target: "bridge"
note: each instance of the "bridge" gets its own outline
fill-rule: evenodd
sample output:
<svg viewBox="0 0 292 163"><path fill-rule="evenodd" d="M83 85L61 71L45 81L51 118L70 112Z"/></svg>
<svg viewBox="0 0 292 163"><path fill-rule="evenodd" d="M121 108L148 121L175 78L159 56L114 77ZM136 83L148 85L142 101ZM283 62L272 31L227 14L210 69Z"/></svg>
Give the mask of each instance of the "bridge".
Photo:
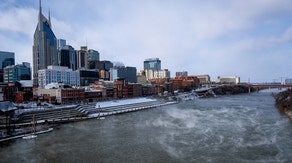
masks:
<svg viewBox="0 0 292 163"><path fill-rule="evenodd" d="M258 90L265 89L271 89L275 88L279 89L279 90L283 88L287 88L291 89L292 88L292 84L281 84L275 83L277 84L270 83L264 84L265 83L261 84L238 84L241 85L246 86L250 88L253 88Z"/></svg>
<svg viewBox="0 0 292 163"><path fill-rule="evenodd" d="M285 84L273 83L253 84L245 83L242 83L238 84L214 84L211 86L199 88L193 91L199 95L203 95L204 94L210 90L215 89L222 86L233 87L234 87L234 90L237 90L236 87L239 86L243 87L248 88L248 92L251 93L249 92L257 91L265 89L278 89L280 90L284 88L292 89L292 84ZM229 91L230 91L230 89L226 90Z"/></svg>

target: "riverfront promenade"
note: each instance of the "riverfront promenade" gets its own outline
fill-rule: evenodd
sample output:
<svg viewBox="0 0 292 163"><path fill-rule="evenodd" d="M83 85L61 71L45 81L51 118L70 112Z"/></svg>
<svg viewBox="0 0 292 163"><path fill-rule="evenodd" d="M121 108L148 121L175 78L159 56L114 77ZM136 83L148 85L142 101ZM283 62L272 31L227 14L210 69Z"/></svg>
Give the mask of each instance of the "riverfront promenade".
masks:
<svg viewBox="0 0 292 163"><path fill-rule="evenodd" d="M20 130L18 129L17 132L12 132L12 135L7 135L6 132L7 124L0 124L1 131L0 142L18 138L20 138L24 135L27 134L27 130L34 124L42 126L47 129L48 126L52 127L57 124L73 122L97 118L98 119L102 117L113 115L120 114L137 111L154 108L162 106L176 104L178 101L168 101L155 99L143 98L134 98L136 99L119 100L93 103L74 105L57 106L49 109L29 109L14 117L14 121L8 126L11 128L21 128ZM31 118L34 116L37 121L33 122ZM39 132L42 133L41 127L38 127Z"/></svg>
<svg viewBox="0 0 292 163"><path fill-rule="evenodd" d="M134 99L118 100L101 102L97 102L82 104L73 105L59 106L55 108L44 110L33 110L19 114L16 119L15 124L25 124L31 122L31 117L34 116L39 123L43 123L47 122L52 123L61 123L75 121L88 119L100 116L107 116L111 115L124 113L157 107L167 105L178 103L175 101L167 101L154 99L144 98L136 98Z"/></svg>

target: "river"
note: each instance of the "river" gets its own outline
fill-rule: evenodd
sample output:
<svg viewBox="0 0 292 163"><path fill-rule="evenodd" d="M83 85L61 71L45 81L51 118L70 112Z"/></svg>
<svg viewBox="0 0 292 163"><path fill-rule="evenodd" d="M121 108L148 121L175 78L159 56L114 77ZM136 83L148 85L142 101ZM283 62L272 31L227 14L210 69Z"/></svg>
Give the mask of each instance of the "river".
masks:
<svg viewBox="0 0 292 163"><path fill-rule="evenodd" d="M271 95L270 90L257 93L217 97L183 102L179 104L167 106L146 110L107 117L103 120L97 120L97 119L61 125L52 132L43 135L39 135L35 140L27 140L19 139L5 143L0 145L0 162L256 162L292 162L292 121L286 116L278 111L274 104L274 99Z"/></svg>

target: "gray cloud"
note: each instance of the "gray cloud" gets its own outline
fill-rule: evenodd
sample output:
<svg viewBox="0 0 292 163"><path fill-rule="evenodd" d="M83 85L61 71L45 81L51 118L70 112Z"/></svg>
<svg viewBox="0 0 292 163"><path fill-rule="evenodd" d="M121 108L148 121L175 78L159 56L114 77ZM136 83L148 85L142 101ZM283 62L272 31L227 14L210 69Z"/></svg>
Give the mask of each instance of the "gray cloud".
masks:
<svg viewBox="0 0 292 163"><path fill-rule="evenodd" d="M50 7L53 27L54 32L58 38L63 38L76 49L85 44L101 52L101 59L123 62L127 66L136 66L138 70L142 69L144 59L151 57L159 57L162 61L162 67L167 68L172 72L186 70L192 75L201 74L210 74L214 81L217 76L232 75L241 76L244 82L250 78L261 82L270 81L281 76L292 77L291 73L285 69L290 66L289 59L292 47L286 45L291 44L292 32L291 10L292 2L287 0L248 0L244 1L238 0L233 1L227 0L219 1L191 1L187 0L179 1L175 0L165 1L130 1L124 0L102 1L90 0L70 2L59 0L43 1L43 11L46 16ZM9 49L14 49L18 55L25 54L27 59L31 57L32 36L37 22L37 2L31 2L30 6L12 6L7 9L0 11L0 20L5 23L0 25L0 40L6 39L9 43L0 43ZM19 35L28 41L21 45L17 37L11 38L5 35L5 30L15 34L23 33ZM278 68L272 70L271 65ZM15 46L8 45L15 44Z"/></svg>

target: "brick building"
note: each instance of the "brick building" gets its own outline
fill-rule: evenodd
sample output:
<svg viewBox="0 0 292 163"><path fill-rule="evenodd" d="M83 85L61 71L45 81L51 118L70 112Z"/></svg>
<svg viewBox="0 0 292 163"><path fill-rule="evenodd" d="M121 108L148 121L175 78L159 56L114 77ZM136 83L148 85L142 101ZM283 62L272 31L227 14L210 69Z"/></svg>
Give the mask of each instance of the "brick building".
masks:
<svg viewBox="0 0 292 163"><path fill-rule="evenodd" d="M177 76L179 77L175 77L175 78L170 80L173 84L173 91L178 90L184 91L188 91L192 89L194 89L198 87L200 83L200 80L195 76Z"/></svg>
<svg viewBox="0 0 292 163"><path fill-rule="evenodd" d="M67 85L62 84L58 84L54 83L56 85L51 85L51 87L43 89L38 89L37 93L38 99L43 100L49 99L54 99L55 97L56 101L55 102L62 104L72 103L84 101L85 97L85 89L83 88L73 88ZM52 102L53 101L49 100L48 102Z"/></svg>

